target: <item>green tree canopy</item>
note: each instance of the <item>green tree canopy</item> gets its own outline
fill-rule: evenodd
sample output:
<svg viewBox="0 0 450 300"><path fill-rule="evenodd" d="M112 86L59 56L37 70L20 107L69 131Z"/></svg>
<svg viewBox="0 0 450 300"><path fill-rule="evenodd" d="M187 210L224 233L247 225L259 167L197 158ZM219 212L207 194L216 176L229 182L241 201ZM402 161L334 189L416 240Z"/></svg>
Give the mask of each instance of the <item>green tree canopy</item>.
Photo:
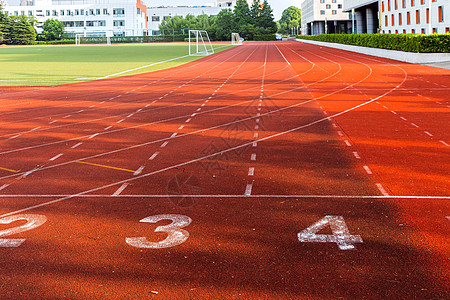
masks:
<svg viewBox="0 0 450 300"><path fill-rule="evenodd" d="M57 40L61 40L64 36L65 31L63 22L60 21L55 19L47 19L43 24L43 31L41 35L42 39L48 41Z"/></svg>
<svg viewBox="0 0 450 300"><path fill-rule="evenodd" d="M282 16L279 22L280 23L280 27L279 32L283 34L288 34L290 28L296 27L300 26L301 22L301 10L295 6L291 6L289 7L283 11Z"/></svg>
<svg viewBox="0 0 450 300"><path fill-rule="evenodd" d="M33 26L34 22L36 21L32 18L22 15L18 16L10 16L11 24L10 31L8 35L8 42L12 44L23 45L28 45L33 43L36 39L36 32Z"/></svg>

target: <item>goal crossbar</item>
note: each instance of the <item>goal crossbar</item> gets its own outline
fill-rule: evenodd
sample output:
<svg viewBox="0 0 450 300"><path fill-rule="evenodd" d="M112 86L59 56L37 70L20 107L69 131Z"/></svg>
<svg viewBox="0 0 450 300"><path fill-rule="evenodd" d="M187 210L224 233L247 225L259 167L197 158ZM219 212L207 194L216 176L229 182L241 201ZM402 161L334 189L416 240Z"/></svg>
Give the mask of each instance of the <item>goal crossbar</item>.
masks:
<svg viewBox="0 0 450 300"><path fill-rule="evenodd" d="M239 33L231 33L231 41L232 45L241 45L243 40L240 36Z"/></svg>

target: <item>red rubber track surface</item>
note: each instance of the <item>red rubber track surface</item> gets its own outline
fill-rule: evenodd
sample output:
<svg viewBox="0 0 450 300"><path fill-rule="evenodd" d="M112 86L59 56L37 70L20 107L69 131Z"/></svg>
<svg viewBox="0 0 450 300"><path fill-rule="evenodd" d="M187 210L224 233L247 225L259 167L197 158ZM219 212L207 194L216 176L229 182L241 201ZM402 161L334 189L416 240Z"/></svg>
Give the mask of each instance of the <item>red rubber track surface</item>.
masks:
<svg viewBox="0 0 450 300"><path fill-rule="evenodd" d="M338 298L449 299L450 218L449 151L450 138L449 111L450 71L415 65L295 42L253 42L175 68L134 76L52 87L25 89L3 89L0 98L0 267L0 294L2 299L37 298L176 299L218 299L225 298L300 299ZM313 233L329 236L328 242L321 242L301 235L320 220L328 220ZM167 224L176 233L167 233Z"/></svg>

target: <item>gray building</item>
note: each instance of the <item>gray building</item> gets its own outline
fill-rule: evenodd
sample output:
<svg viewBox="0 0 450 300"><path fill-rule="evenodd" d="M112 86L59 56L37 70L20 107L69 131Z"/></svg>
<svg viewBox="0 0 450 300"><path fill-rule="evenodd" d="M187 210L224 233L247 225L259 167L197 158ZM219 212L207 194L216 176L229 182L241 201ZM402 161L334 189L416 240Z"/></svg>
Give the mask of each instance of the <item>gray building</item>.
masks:
<svg viewBox="0 0 450 300"><path fill-rule="evenodd" d="M301 5L302 17L301 21L302 23L302 35L316 35L326 33L352 33L352 24L349 13L343 12L343 4L344 0L306 0Z"/></svg>

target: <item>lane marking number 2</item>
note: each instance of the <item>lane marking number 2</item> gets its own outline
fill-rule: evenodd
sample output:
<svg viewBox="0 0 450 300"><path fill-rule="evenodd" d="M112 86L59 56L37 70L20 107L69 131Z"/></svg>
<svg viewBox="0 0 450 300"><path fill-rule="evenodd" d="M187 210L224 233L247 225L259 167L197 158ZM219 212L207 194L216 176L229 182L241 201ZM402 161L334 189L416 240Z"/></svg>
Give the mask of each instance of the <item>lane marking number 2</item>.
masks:
<svg viewBox="0 0 450 300"><path fill-rule="evenodd" d="M167 238L161 241L157 242L152 242L148 241L146 237L136 237L126 238L126 242L130 245L134 247L141 248L145 248L156 249L173 247L181 244L187 240L189 236L188 230L180 229L187 226L193 221L190 217L182 215L170 214L165 214L161 215L150 216L140 220L140 222L151 223L156 223L162 220L171 220L172 223L162 226L158 226L155 230L155 232L165 232L168 234Z"/></svg>
<svg viewBox="0 0 450 300"><path fill-rule="evenodd" d="M46 216L42 215L34 214L21 214L15 215L5 217L0 219L0 224L9 224L16 221L24 220L28 221L23 225L7 229L0 231L0 247L17 247L21 245L26 239L8 239L3 237L5 237L13 235L36 228L44 224L47 220Z"/></svg>
<svg viewBox="0 0 450 300"><path fill-rule="evenodd" d="M328 242L337 244L340 250L351 250L355 248L354 243L363 243L362 238L358 235L351 235L345 222L343 216L332 216L328 215L323 218L311 226L304 230L298 233L298 240L301 242L317 242L324 243ZM325 227L329 225L333 234L332 235L326 234L316 234Z"/></svg>

